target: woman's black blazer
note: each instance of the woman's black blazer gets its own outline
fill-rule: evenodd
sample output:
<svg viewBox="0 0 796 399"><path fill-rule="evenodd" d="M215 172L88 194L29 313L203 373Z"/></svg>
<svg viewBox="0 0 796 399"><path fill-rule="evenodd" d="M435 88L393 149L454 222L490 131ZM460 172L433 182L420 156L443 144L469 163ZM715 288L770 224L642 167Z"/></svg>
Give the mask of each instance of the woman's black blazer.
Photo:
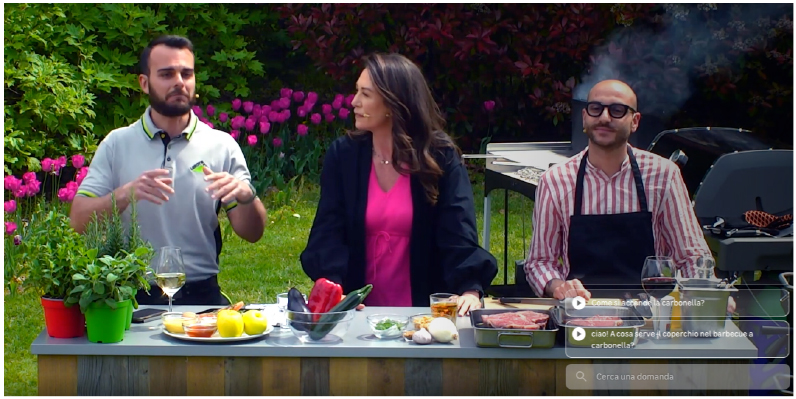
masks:
<svg viewBox="0 0 796 399"><path fill-rule="evenodd" d="M461 159L452 148L445 148L433 155L444 172L439 181L438 203L433 206L427 201L423 187L415 176L410 177L413 206L412 234L410 241L410 276L413 306L429 306L429 294L437 292L449 292L460 294L468 290L485 291L497 273L496 259L478 244L473 194L467 171ZM300 257L304 271L313 280L323 277L342 284L345 293L365 286L365 222L369 177L372 159L372 136L368 134L357 138L345 136L335 140L327 150L321 175L321 196L307 245Z"/></svg>

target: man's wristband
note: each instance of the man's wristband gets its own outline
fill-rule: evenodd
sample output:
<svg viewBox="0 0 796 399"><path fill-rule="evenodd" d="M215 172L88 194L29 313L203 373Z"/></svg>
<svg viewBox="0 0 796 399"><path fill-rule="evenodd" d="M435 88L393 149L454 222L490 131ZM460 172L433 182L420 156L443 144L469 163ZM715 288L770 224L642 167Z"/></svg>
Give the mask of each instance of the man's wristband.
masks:
<svg viewBox="0 0 796 399"><path fill-rule="evenodd" d="M255 187L251 184L252 183L248 181L246 182L250 189L252 193L251 197L247 200L243 201L239 199L237 199L237 203L240 205L245 205L250 204L255 201L257 197L257 193Z"/></svg>

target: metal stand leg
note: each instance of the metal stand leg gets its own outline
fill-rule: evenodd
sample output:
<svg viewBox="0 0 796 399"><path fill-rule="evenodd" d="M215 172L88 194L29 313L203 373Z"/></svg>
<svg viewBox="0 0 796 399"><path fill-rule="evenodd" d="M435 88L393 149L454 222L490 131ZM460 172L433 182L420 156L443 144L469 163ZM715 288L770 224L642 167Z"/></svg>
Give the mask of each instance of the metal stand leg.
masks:
<svg viewBox="0 0 796 399"><path fill-rule="evenodd" d="M508 286L508 275L507 271L508 267L508 239L508 226L509 204L509 190L507 189L503 191L505 191L504 212L504 284Z"/></svg>
<svg viewBox="0 0 796 399"><path fill-rule="evenodd" d="M484 219L483 236L483 248L489 253L490 241L490 237L491 215L491 203L488 195L484 195L484 214L483 221Z"/></svg>

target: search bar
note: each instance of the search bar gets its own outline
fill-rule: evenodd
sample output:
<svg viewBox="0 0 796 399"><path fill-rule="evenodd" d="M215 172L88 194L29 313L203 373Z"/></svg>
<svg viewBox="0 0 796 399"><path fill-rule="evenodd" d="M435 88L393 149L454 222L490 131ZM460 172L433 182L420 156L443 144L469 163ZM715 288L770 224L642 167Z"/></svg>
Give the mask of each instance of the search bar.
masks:
<svg viewBox="0 0 796 399"><path fill-rule="evenodd" d="M787 390L792 380L790 366L782 364L610 364L569 364L566 369L566 385L569 390L645 390L667 391L688 390Z"/></svg>

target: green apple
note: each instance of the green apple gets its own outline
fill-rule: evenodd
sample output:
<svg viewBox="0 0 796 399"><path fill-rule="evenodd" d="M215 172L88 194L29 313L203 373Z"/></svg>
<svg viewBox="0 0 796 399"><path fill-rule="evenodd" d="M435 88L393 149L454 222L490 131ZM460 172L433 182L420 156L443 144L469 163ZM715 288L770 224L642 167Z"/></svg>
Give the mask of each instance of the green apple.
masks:
<svg viewBox="0 0 796 399"><path fill-rule="evenodd" d="M247 335L256 335L261 334L267 329L268 325L267 317L262 311L258 310L251 310L244 313L243 318L244 326L244 330Z"/></svg>

